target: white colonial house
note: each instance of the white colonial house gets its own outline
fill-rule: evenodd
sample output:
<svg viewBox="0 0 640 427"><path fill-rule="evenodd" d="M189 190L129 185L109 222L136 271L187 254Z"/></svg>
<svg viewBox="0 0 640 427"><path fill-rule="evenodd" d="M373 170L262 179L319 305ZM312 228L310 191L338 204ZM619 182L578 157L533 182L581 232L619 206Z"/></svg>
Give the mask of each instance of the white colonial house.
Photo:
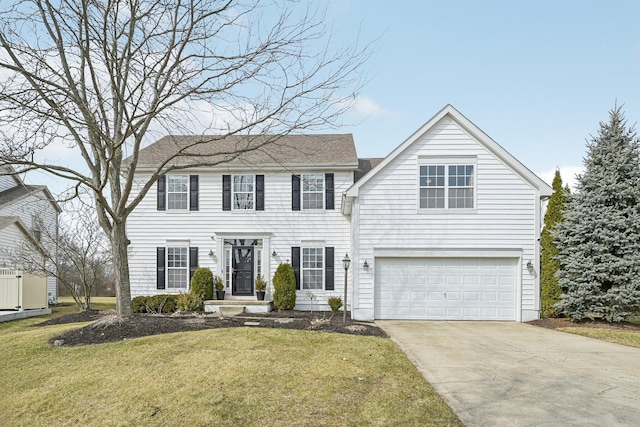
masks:
<svg viewBox="0 0 640 427"><path fill-rule="evenodd" d="M26 185L21 178L14 173L14 169L9 166L0 167L0 268L18 269L22 266L16 265L12 253L21 247L28 247L38 255L48 253L55 254L56 249L55 240L58 228L58 219L61 209L45 185ZM57 299L57 280L52 276L47 279L48 296L49 300Z"/></svg>
<svg viewBox="0 0 640 427"><path fill-rule="evenodd" d="M297 277L297 309L327 309L328 296L342 296L345 272L341 262L346 253L353 260L347 274L349 308L356 319L532 320L539 317L539 232L541 228L541 200L553 193L551 188L450 105L445 107L384 159L358 159L351 135L285 135L259 149L226 159L223 154L262 144L268 136L239 136L198 144L198 154L213 153L223 162L219 166L182 169L164 175L129 218L128 227L132 296L188 292L189 278L197 266L209 267L224 280L227 298L254 298L254 278L261 274L269 282L280 262L291 262ZM165 153L183 145L213 137L167 136L141 151L136 172L142 183Z"/></svg>

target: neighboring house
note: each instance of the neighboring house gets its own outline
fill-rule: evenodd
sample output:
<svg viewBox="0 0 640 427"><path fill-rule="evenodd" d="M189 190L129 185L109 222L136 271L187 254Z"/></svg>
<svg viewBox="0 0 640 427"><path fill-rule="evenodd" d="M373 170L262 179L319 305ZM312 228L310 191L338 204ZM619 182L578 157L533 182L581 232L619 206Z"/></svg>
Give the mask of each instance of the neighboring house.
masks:
<svg viewBox="0 0 640 427"><path fill-rule="evenodd" d="M58 222L58 216L61 210L46 186L37 186L25 184L10 166L0 167L0 267L21 268L15 265L11 258L11 253L26 244L43 256L45 251L55 256L56 246L52 237L57 236ZM50 300L57 298L57 282L55 277L48 277L48 295Z"/></svg>
<svg viewBox="0 0 640 427"><path fill-rule="evenodd" d="M209 267L224 279L229 298L253 298L253 279L261 273L269 282L280 262L291 262L297 275L297 309L326 309L327 297L343 293L344 271L340 260L348 253L353 263L348 271L349 305L355 319L444 319L528 321L539 317L538 242L541 218L541 199L551 195L552 189L451 106L447 106L384 159L358 159L351 135L290 135L279 137L275 142L216 166L174 171L161 178L128 220L132 296L188 291L189 277L198 265ZM141 151L137 171L142 181L168 150L208 137L173 136L164 138ZM232 152L240 147L254 147L268 137L237 136L197 146L198 153Z"/></svg>

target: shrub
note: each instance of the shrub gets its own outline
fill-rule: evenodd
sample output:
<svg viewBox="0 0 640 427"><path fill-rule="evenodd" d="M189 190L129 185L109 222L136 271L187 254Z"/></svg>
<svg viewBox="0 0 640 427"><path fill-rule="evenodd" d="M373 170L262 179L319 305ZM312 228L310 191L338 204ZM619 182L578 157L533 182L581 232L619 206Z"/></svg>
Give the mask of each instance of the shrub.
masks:
<svg viewBox="0 0 640 427"><path fill-rule="evenodd" d="M146 307L147 305L148 296L139 296L132 299L131 304L132 312L135 313L146 313L147 311Z"/></svg>
<svg viewBox="0 0 640 427"><path fill-rule="evenodd" d="M291 310L295 307L296 297L296 282L293 267L287 263L281 263L278 267L272 281L274 288L274 304L277 310Z"/></svg>
<svg viewBox="0 0 640 427"><path fill-rule="evenodd" d="M205 267L198 267L195 271L191 280L190 287L190 293L198 298L201 302L207 300L213 299L213 275L210 269Z"/></svg>
<svg viewBox="0 0 640 427"><path fill-rule="evenodd" d="M180 293L176 299L176 306L179 311L196 311L201 309L203 302L197 294L191 293Z"/></svg>
<svg viewBox="0 0 640 427"><path fill-rule="evenodd" d="M343 305L341 297L337 296L333 296L328 298L328 304L333 312L336 313L342 306Z"/></svg>
<svg viewBox="0 0 640 427"><path fill-rule="evenodd" d="M261 275L258 275L255 280L255 287L256 291L264 291L266 290L267 284L264 280Z"/></svg>
<svg viewBox="0 0 640 427"><path fill-rule="evenodd" d="M219 276L214 276L213 280L214 286L217 291L222 291L224 288L224 283L221 277Z"/></svg>
<svg viewBox="0 0 640 427"><path fill-rule="evenodd" d="M175 312L176 308L177 295L163 294L148 297L146 304L146 309L148 313L170 313Z"/></svg>

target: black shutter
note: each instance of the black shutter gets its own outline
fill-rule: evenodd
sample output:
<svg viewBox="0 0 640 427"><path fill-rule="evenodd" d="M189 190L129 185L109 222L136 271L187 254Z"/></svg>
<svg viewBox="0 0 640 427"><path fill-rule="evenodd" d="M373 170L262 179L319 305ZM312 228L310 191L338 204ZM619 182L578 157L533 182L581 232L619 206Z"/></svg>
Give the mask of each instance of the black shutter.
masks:
<svg viewBox="0 0 640 427"><path fill-rule="evenodd" d="M199 211L199 175L190 175L190 211Z"/></svg>
<svg viewBox="0 0 640 427"><path fill-rule="evenodd" d="M166 176L160 176L157 181L157 210L162 211L166 210Z"/></svg>
<svg viewBox="0 0 640 427"><path fill-rule="evenodd" d="M293 268L296 281L296 289L299 290L300 288L300 247L292 247L291 250L291 254L292 258L291 260L291 264Z"/></svg>
<svg viewBox="0 0 640 427"><path fill-rule="evenodd" d="M191 280L198 266L198 247L190 247L189 250L189 284Z"/></svg>
<svg viewBox="0 0 640 427"><path fill-rule="evenodd" d="M231 175L222 175L223 195L223 199L222 203L223 207L223 211L231 211Z"/></svg>
<svg viewBox="0 0 640 427"><path fill-rule="evenodd" d="M325 207L327 210L331 209L331 210L335 209L334 204L334 173L326 173L325 176Z"/></svg>
<svg viewBox="0 0 640 427"><path fill-rule="evenodd" d="M300 175L292 175L292 210L296 211L300 211L300 203L301 199L300 194Z"/></svg>
<svg viewBox="0 0 640 427"><path fill-rule="evenodd" d="M257 211L264 211L264 175L256 175L256 202L255 207Z"/></svg>
<svg viewBox="0 0 640 427"><path fill-rule="evenodd" d="M325 247L325 290L334 290L334 247Z"/></svg>
<svg viewBox="0 0 640 427"><path fill-rule="evenodd" d="M157 247L157 289L165 289L165 247Z"/></svg>

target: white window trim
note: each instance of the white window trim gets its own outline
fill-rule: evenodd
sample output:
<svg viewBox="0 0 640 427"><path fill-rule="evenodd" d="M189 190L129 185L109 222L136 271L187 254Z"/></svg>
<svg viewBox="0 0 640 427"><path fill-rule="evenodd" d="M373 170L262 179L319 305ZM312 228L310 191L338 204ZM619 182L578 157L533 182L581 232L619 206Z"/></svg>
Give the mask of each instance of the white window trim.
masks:
<svg viewBox="0 0 640 427"><path fill-rule="evenodd" d="M243 212L250 212L255 211L256 207L256 174L245 174L239 173L241 174L235 174L231 175L231 203L232 211ZM236 195L235 186L235 176L253 176L253 181L252 186L253 184L252 198L253 196L252 204L252 208L248 209L244 208L237 208L235 204L235 193ZM248 194L248 192L237 192L243 194Z"/></svg>
<svg viewBox="0 0 640 427"><path fill-rule="evenodd" d="M316 172L309 172L305 173L300 173L300 204L301 210L306 211L318 211L325 210L326 194L326 177L324 173ZM305 178L304 177L310 175L318 175L322 177L322 183L323 189L321 193L321 201L322 206L317 208L304 208L304 197L305 193L314 194L320 193L319 191L307 191L305 192L304 187Z"/></svg>
<svg viewBox="0 0 640 427"><path fill-rule="evenodd" d="M301 245L300 252L300 291L325 291L326 279L325 275L326 271L326 253L324 245L310 243L310 244ZM322 268L304 268L304 249L319 249L322 257ZM305 287L304 278L304 270L316 271L321 270L321 279L320 288L315 289L307 288Z"/></svg>
<svg viewBox="0 0 640 427"><path fill-rule="evenodd" d="M190 178L188 174L167 174L166 177L166 210L171 211L178 212L189 211L190 201ZM186 206L183 208L174 208L170 207L169 198L170 194L183 194L183 192L174 192L176 191L170 192L169 189L170 187L169 182L172 177L174 178L179 177L186 177Z"/></svg>
<svg viewBox="0 0 640 427"><path fill-rule="evenodd" d="M166 286L164 287L168 290L176 290L180 291L189 289L189 245L180 244L172 243L167 243L166 250L165 261L165 265L166 275L165 280ZM186 267L169 267L169 249L186 249ZM170 286L170 276L169 274L170 270L181 270L183 269L185 270L184 275L185 283L185 287L180 287Z"/></svg>
<svg viewBox="0 0 640 427"><path fill-rule="evenodd" d="M418 157L416 173L416 204L418 212L423 213L442 213L453 214L457 213L464 214L477 212L477 157L463 156L459 157ZM421 176L420 171L420 166L434 166L441 165L445 167L445 208L424 208L420 206L420 192L421 188L420 181ZM449 208L448 203L449 189L453 188L448 185L449 171L449 166L473 166L473 208ZM462 188L464 187L452 187L454 188Z"/></svg>

